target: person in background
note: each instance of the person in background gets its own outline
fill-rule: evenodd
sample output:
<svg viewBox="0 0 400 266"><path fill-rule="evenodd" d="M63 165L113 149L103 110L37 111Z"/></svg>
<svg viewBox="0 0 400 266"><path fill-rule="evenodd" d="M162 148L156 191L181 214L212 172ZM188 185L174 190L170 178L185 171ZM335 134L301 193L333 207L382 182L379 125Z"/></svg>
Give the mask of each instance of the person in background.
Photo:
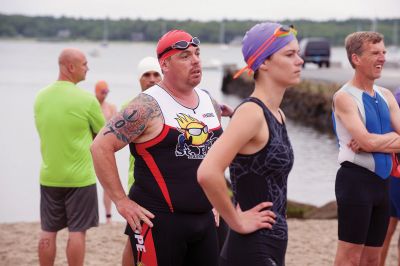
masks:
<svg viewBox="0 0 400 266"><path fill-rule="evenodd" d="M97 176L115 204L119 212L127 221L126 233L130 238L135 264L156 265L204 265L213 266L218 264L218 250L215 220L211 205L196 181L196 169L212 145L222 132L220 121L221 111L220 106L204 91L197 87L202 77L200 54L200 40L181 30L171 30L161 37L157 45L158 60L164 76L161 82L143 92L130 102L128 106L112 119L96 138L91 146L91 150ZM114 153L129 144L135 159L135 181L127 197L125 193L118 174ZM221 115L231 115L233 110L225 110Z"/></svg>
<svg viewBox="0 0 400 266"><path fill-rule="evenodd" d="M160 66L156 58L152 57L144 57L138 64L137 68L138 72L138 78L140 85L142 93L143 92L161 81L162 77L162 74ZM134 259L132 249L130 242L129 237L128 238L123 252L122 261L122 266L129 266L134 265ZM134 182L134 157L130 153L129 160L128 183L128 192ZM126 108L130 101L122 105L122 109Z"/></svg>
<svg viewBox="0 0 400 266"><path fill-rule="evenodd" d="M389 187L390 209L390 217L389 224L386 235L385 240L383 244L380 259L380 266L384 266L390 245L391 240L394 233L396 229L398 222L400 218L400 174L399 169L392 169L392 171L389 182ZM400 87L394 93L396 101L400 106ZM400 236L397 242L398 258L398 265L400 265ZM399 154L395 154L396 157L394 159L398 161L399 159ZM397 167L394 164L393 167Z"/></svg>
<svg viewBox="0 0 400 266"><path fill-rule="evenodd" d="M245 99L236 109L228 127L212 147L198 169L198 181L212 204L228 224L230 229L221 254L221 266L264 265L285 265L285 256L288 238L286 215L287 191L287 179L294 162L293 151L287 134L284 115L280 107L286 88L299 83L303 61L299 55L299 47L294 28L275 23L265 22L253 26L245 35L242 42L242 52L247 65L235 75L235 79L246 70L254 72L255 88L250 97ZM234 198L234 205L230 200L224 178L224 171L229 165Z"/></svg>
<svg viewBox="0 0 400 266"><path fill-rule="evenodd" d="M156 58L152 57L148 56L150 57L145 57L139 62L137 67L138 73L138 78L142 92L155 85L160 82L162 78L162 74L160 66Z"/></svg>
<svg viewBox="0 0 400 266"><path fill-rule="evenodd" d="M156 58L152 57L144 57L138 64L137 68L138 72L138 78L142 92L155 85L160 82L162 78L162 74L160 66ZM129 160L128 184L128 192L134 181L134 158L131 154ZM130 101L125 103L122 107L122 109L126 108Z"/></svg>
<svg viewBox="0 0 400 266"><path fill-rule="evenodd" d="M102 81L98 81L95 85L95 95L100 104L106 122L110 120L117 112L117 110L116 106L110 103L105 100L109 92L109 87L107 83L105 81L101 80ZM107 224L111 223L112 217L111 207L112 203L110 198L106 192L103 192L103 201L105 209L106 217L106 222Z"/></svg>
<svg viewBox="0 0 400 266"><path fill-rule="evenodd" d="M67 48L62 51L58 58L59 70L59 76L57 81L43 89L37 94L34 105L34 115L36 127L40 138L42 161L40 173L40 205L41 233L38 246L39 265L54 265L56 253L56 242L57 232L66 227L68 228L68 243L66 249L67 260L69 265L84 265L86 230L98 225L98 204L96 184L96 178L90 153L90 146L94 137L104 125L104 120L99 103L93 95L79 88L75 85L85 79L88 68L86 57L79 49Z"/></svg>
<svg viewBox="0 0 400 266"><path fill-rule="evenodd" d="M375 80L380 78L385 61L386 52L383 37L380 33L367 31L349 34L344 41L349 61L354 70L354 74L351 80L344 85L333 95L333 122L335 131L339 144L339 150L338 161L341 165L337 173L335 185L335 191L338 208L338 243L335 261L335 265L379 265L381 250L387 230L389 221L389 178L392 168L392 162L391 153L400 151L400 109L391 91L375 84Z"/></svg>

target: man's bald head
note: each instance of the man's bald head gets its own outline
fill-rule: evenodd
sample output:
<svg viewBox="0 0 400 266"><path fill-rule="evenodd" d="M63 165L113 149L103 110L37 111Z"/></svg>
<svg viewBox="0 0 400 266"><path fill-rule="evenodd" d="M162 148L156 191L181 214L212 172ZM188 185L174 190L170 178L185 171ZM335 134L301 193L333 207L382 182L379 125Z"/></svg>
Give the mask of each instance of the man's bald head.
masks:
<svg viewBox="0 0 400 266"><path fill-rule="evenodd" d="M59 74L59 80L63 80L70 81L76 84L77 83L85 79L87 70L88 72L87 61L85 55L79 49L73 48L65 48L60 54L58 60L60 73Z"/></svg>
<svg viewBox="0 0 400 266"><path fill-rule="evenodd" d="M60 54L58 60L58 62L60 66L63 65L76 62L76 61L85 56L79 49L73 48L65 48Z"/></svg>

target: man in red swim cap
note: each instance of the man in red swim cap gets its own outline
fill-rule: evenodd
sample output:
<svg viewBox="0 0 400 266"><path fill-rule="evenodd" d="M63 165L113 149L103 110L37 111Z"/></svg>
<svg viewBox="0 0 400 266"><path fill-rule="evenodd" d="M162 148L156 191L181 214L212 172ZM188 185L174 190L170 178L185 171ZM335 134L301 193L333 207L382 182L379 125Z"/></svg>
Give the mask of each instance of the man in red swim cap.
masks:
<svg viewBox="0 0 400 266"><path fill-rule="evenodd" d="M92 145L91 149L96 172L105 190L116 205L118 211L127 221L126 233L129 237L134 255L134 265L211 265L218 265L218 248L216 231L212 207L197 182L197 169L203 158L222 132L220 121L221 115L232 115L232 108L223 109L203 90L197 88L202 76L200 56L200 40L181 30L172 30L160 38L157 47L157 56L163 75L162 81L143 92L130 102L128 106L112 119L97 136ZM135 160L135 181L127 197L118 176L114 153L129 144Z"/></svg>

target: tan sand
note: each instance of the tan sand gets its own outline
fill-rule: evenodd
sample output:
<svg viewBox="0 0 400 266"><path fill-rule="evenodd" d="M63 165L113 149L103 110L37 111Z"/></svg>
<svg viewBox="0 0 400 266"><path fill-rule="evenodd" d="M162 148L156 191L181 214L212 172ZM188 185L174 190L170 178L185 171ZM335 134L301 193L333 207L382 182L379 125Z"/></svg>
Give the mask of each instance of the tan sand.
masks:
<svg viewBox="0 0 400 266"><path fill-rule="evenodd" d="M336 249L337 220L303 220L289 219L289 242L286 259L287 261L287 266L296 265L306 266L313 265L317 266L332 265ZM38 223L13 223L9 224L0 224L0 265L4 266L19 265L38 265L38 259L36 249L38 236L40 231L40 227ZM125 223L117 222L110 225L101 224L98 228L94 228L88 231L87 236L87 251L85 259L85 265L113 266L120 265L122 252L126 238L123 234ZM59 234L57 241L58 245L56 261L56 265L67 265L65 251L67 231L63 230ZM396 247L400 226L392 241L386 265L396 265L397 255Z"/></svg>

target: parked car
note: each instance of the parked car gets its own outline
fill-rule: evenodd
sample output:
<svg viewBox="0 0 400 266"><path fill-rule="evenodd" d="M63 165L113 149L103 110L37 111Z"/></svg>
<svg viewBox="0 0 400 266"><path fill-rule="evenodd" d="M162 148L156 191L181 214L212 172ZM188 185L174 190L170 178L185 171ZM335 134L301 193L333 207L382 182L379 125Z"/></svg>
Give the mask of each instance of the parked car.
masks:
<svg viewBox="0 0 400 266"><path fill-rule="evenodd" d="M330 54L331 46L329 40L322 38L303 38L300 42L300 55L304 61L303 67L305 67L306 63L312 63L317 64L320 68L325 65L328 69L330 66Z"/></svg>

